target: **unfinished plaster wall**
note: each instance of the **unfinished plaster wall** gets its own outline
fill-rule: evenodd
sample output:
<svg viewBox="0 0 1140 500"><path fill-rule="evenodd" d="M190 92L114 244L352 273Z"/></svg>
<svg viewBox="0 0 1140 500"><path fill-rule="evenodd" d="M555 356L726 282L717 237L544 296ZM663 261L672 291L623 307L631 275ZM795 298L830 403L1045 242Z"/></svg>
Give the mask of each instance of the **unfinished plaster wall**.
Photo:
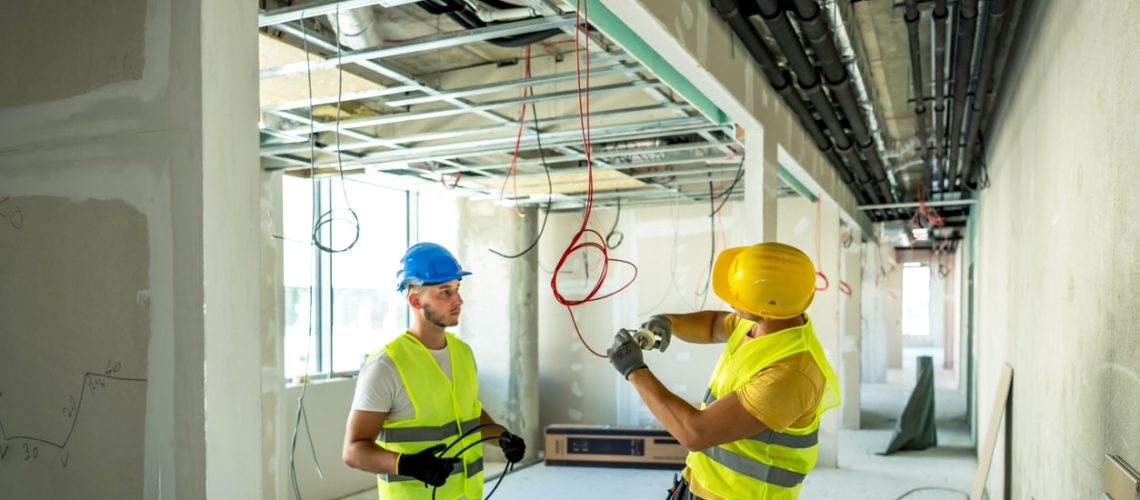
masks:
<svg viewBox="0 0 1140 500"><path fill-rule="evenodd" d="M539 423L538 329L537 276L538 251L534 250L516 258L508 259L492 253L491 249L507 255L518 254L533 242L538 232L539 218L537 209L529 208L520 214L495 203L463 200L459 204L459 229L457 255L464 268L474 273L463 282L462 293L464 299L463 314L458 333L472 348L478 368L480 400L488 414L527 442L527 458L534 457L540 448L541 430ZM502 459L496 446L487 445L484 450L490 457Z"/></svg>
<svg viewBox="0 0 1140 500"><path fill-rule="evenodd" d="M888 293L886 268L890 265L884 257L884 252L894 253L892 245L873 240L863 244L863 254L862 263L864 271L862 276L861 327L861 339L862 381L873 383L885 383L890 362L891 339L889 333L890 326L897 324L888 313L889 304L893 300L897 301L897 296L893 298Z"/></svg>
<svg viewBox="0 0 1140 500"><path fill-rule="evenodd" d="M840 337L840 260L839 209L833 202L826 198L812 201L802 197L789 197L778 200L777 219L777 241L797 247L810 257L818 270L826 276L828 285L827 290L818 290L824 286L825 280L817 277L817 291L812 304L807 312L811 318L817 336L831 365L838 376L842 371ZM825 467L835 467L838 459L838 441L839 415L844 410L836 409L823 414L820 425L820 443L818 465Z"/></svg>
<svg viewBox="0 0 1140 500"><path fill-rule="evenodd" d="M841 277L840 300L841 334L840 345L841 359L840 366L836 367L842 382L842 399L844 403L840 410L842 429L859 429L860 425L861 389L862 377L862 323L861 319L863 286L861 282L863 274L862 259L861 231L856 227L843 225L840 232L841 240Z"/></svg>
<svg viewBox="0 0 1140 500"><path fill-rule="evenodd" d="M990 138L986 140L992 187L980 193L976 282L979 424L988 421L1002 363L1013 365L1012 498L1096 498L1099 494L1104 453L1117 454L1134 466L1140 464L1140 337L1140 304L1136 294L1140 287L1140 228L1134 217L1140 210L1134 187L1140 183L1139 95L1135 91L1140 72L1140 33L1134 20L1140 15L1140 0L1110 2L1029 2L1025 11ZM1000 453L990 476L991 498L1001 491Z"/></svg>
<svg viewBox="0 0 1140 500"><path fill-rule="evenodd" d="M706 289L711 244L709 207L699 204L650 208L623 209L617 229L625 234L621 245L610 251L610 257L632 261L639 267L637 279L629 288L611 298L572 308L581 332L592 348L603 354L619 328L636 328L651 315L661 313L682 313L705 309L723 310L727 307ZM576 336L566 308L555 301L550 285L553 269L571 237L581 225L581 212L552 214L540 247L538 289L540 300L539 334L542 426L556 423L660 426L631 387L605 360L589 353ZM665 353L645 352L646 363L666 386L688 402L699 403L723 346L690 344L675 338ZM596 281L600 266L599 253L591 251L572 254L559 275L559 288L567 298L581 298ZM741 225L742 203L734 202L726 204L716 219L716 250L747 244ZM632 275L628 266L612 262L602 294L626 283ZM612 226L617 210L607 209L594 212L591 225L605 235Z"/></svg>
<svg viewBox="0 0 1140 500"><path fill-rule="evenodd" d="M0 199L12 196L0 209L7 225L20 210L25 228L56 232L50 250L30 255L26 266L63 269L85 265L90 254L132 259L126 273L109 272L103 282L44 280L55 312L51 322L23 326L42 329L42 335L0 346L0 352L17 352L35 359L73 359L76 363L42 363L34 370L3 378L0 418L38 422L34 429L5 425L1 449L43 446L38 457L17 467L15 453L0 453L6 478L0 478L0 498L64 498L71 487L93 497L148 498L260 497L259 325L256 94L256 6L213 0L185 1L147 0L115 3L113 7L73 1L53 3L50 8L26 1L7 11L0 60L8 70L0 81ZM146 380L142 393L123 405L108 407L99 394L114 395L109 385L89 382L112 374ZM83 219L53 216L51 210L69 206L89 206L96 223L118 226L94 240L67 226ZM78 441L56 448L69 426L61 417L75 418L75 435L125 436L120 449L103 453ZM126 348L119 371L106 352L83 352L90 340L121 347L125 340L141 349L144 365ZM60 410L85 394L72 417ZM43 199L49 205L28 202L26 213L13 202ZM113 305L94 317L84 312L103 304ZM82 473L109 467L111 472L94 477ZM143 329L124 328L138 315ZM91 462L127 454L125 461ZM131 463L141 463L141 476L133 473ZM133 342L141 330L145 344Z"/></svg>

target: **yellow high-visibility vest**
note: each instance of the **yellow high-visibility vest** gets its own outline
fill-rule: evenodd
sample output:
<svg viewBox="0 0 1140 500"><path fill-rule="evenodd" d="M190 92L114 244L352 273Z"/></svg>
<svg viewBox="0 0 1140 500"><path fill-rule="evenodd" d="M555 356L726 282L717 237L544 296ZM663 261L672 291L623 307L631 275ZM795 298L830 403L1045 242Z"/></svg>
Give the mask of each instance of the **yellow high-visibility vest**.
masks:
<svg viewBox="0 0 1140 500"><path fill-rule="evenodd" d="M482 410L478 397L478 384L473 356L469 346L450 333L445 333L452 373L449 380L426 347L413 335L405 332L384 348L393 361L415 410L415 416L410 420L385 423L375 443L388 450L403 454L412 454L441 443L450 445L464 433L478 426ZM434 497L438 500L452 500L463 496L474 499L481 498L484 484L482 446L476 444L462 454L462 459L444 485L439 487ZM379 499L410 500L431 498L431 488L425 488L424 483L409 476L380 474L378 478ZM480 432L474 432L442 455L449 458L481 438Z"/></svg>
<svg viewBox="0 0 1140 500"><path fill-rule="evenodd" d="M702 410L718 398L732 393L746 384L763 368L782 358L806 351L810 353L826 379L824 393L814 419L807 427L789 428L782 433L768 429L756 435L687 454L686 461L695 483L701 487L724 498L738 499L793 500L797 498L804 479L817 461L819 416L827 410L840 404L838 380L815 335L810 319L805 313L803 325L742 342L755 323L742 319L731 335L719 360L709 385L709 392L701 406Z"/></svg>

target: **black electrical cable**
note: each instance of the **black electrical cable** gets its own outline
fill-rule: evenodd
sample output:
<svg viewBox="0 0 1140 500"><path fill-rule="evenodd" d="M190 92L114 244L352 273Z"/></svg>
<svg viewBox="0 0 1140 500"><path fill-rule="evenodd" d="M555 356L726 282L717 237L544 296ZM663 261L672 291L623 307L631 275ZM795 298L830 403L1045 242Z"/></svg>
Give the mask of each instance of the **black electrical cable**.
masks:
<svg viewBox="0 0 1140 500"><path fill-rule="evenodd" d="M541 160L544 168L548 185L548 199L541 226L539 231L534 241L519 253L508 255L492 249L487 249L492 253L501 257L509 259L518 258L534 249L540 240L544 232L551 209L553 201L553 191L549 168L544 155L541 139L541 128L536 108L533 102L531 104L532 116L532 120L534 124L537 143ZM533 88L529 91L533 94Z"/></svg>
<svg viewBox="0 0 1140 500"><path fill-rule="evenodd" d="M616 249L624 240L624 234L620 231L616 231L621 213L621 198L617 197L617 213L612 227L608 234L606 235L605 240L606 247L610 250ZM616 243L611 244L611 240L613 236L618 236L618 239Z"/></svg>
<svg viewBox="0 0 1140 500"><path fill-rule="evenodd" d="M352 208L348 197L343 168L340 127L343 90L343 71L341 70L342 46L338 41L337 46L338 76L338 92L334 132L336 143L337 168L348 218L336 216L338 209L331 208L319 216L312 230L312 242L320 250L329 253L341 253L352 249L360 239L360 219ZM320 241L320 232L326 226L338 221L342 221L351 224L354 232L352 240L342 248L334 248L331 243L327 246ZM313 121L313 110L311 80L310 76L310 122L311 128ZM312 149L314 137L310 133L311 156L311 166L315 159ZM338 15L336 23L337 32L340 33L339 5L336 10ZM313 178L314 173L311 167L310 178ZM306 52L306 61L308 65L308 52Z"/></svg>
<svg viewBox="0 0 1140 500"><path fill-rule="evenodd" d="M733 181L728 187L719 194L715 195L713 199L717 199L731 195L733 190L739 181L743 176L744 159L742 158L738 165L738 168Z"/></svg>
<svg viewBox="0 0 1140 500"><path fill-rule="evenodd" d="M716 251L715 249L716 243L716 230L715 223L716 215L720 208L715 208L715 200L713 195L714 191L711 173L706 173L707 178L709 179L708 183L710 195L710 213L709 217L710 223L710 254L708 270L705 284L702 289L703 295L700 310L704 309L709 293L709 287L711 283L711 276L713 269ZM729 197L725 197L726 202Z"/></svg>
<svg viewBox="0 0 1140 500"><path fill-rule="evenodd" d="M730 198L735 188L744 175L744 168L745 157L742 155L738 168L738 172L732 183L722 192L723 198L719 206L716 207L712 214L715 215L721 210Z"/></svg>
<svg viewBox="0 0 1140 500"><path fill-rule="evenodd" d="M475 432L484 428L493 427L499 428L505 433L509 432L506 427L496 423L485 423L474 427L464 432L443 450L439 454L441 457L453 448L457 444ZM496 439L500 439L501 435L484 437L470 444L455 454L450 458L455 458L460 457L471 448L484 442ZM513 463L509 463L501 474L494 487L484 500L489 500L496 490L508 471L513 470ZM438 487L433 487L432 496L434 500Z"/></svg>
<svg viewBox="0 0 1140 500"><path fill-rule="evenodd" d="M915 493L922 491L943 491L961 494L969 498L970 494L964 491L955 489L953 488L937 486L926 486L922 487L914 488L895 498L894 500L901 500Z"/></svg>

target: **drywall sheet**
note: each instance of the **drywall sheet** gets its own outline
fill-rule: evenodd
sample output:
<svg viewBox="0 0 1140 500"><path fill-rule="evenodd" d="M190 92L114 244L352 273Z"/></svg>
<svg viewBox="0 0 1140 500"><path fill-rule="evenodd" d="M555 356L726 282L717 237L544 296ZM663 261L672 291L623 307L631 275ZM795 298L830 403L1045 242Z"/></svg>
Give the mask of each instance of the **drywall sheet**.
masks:
<svg viewBox="0 0 1140 500"><path fill-rule="evenodd" d="M4 2L4 18L20 21L5 23L5 29L0 30L0 68L5 68L0 80L0 108L50 101L84 94L102 86L124 81L141 80L144 67L145 31L147 0L116 0L112 2L90 2L77 0L46 2L24 1Z"/></svg>
<svg viewBox="0 0 1140 500"><path fill-rule="evenodd" d="M147 359L147 346L150 329L148 290L149 256L147 220L142 213L121 200L74 200L41 196L0 198L0 499L61 498L108 498L123 499L142 498Z"/></svg>

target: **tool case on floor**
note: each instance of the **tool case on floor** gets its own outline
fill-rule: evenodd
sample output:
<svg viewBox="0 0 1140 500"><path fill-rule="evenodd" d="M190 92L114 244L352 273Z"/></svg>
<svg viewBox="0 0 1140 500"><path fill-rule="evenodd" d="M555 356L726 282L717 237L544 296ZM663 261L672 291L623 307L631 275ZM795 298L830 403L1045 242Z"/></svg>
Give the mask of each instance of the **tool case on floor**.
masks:
<svg viewBox="0 0 1140 500"><path fill-rule="evenodd" d="M667 469L678 469L683 467L687 451L678 441L662 429L632 427L555 424L545 428L545 464L550 465Z"/></svg>

